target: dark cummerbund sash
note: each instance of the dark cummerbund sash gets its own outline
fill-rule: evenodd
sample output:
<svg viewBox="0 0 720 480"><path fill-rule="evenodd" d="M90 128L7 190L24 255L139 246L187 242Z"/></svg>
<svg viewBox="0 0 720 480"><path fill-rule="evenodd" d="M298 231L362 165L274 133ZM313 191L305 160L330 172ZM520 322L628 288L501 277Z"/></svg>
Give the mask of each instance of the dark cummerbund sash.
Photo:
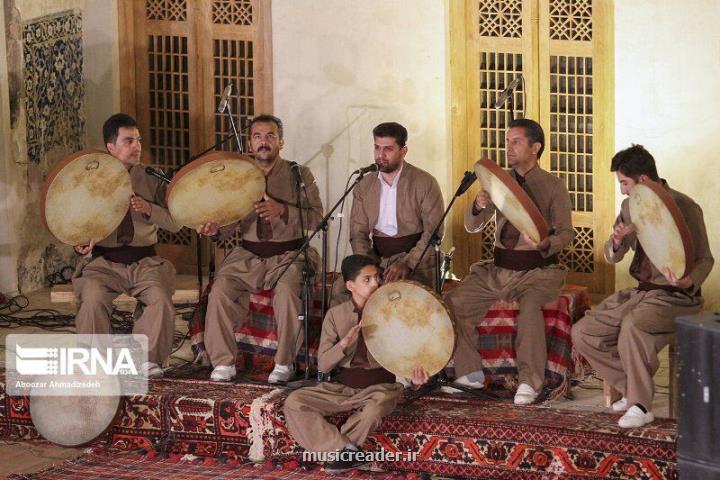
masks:
<svg viewBox="0 0 720 480"><path fill-rule="evenodd" d="M672 293L683 293L691 295L688 290L670 285L662 285L656 284L649 282L644 282L640 281L638 285L638 290L643 291L659 290L663 290ZM697 293L700 295L700 292Z"/></svg>
<svg viewBox="0 0 720 480"><path fill-rule="evenodd" d="M125 245L117 247L106 247L95 245L91 254L93 258L102 257L111 262L120 263L127 265L137 262L147 257L151 257L156 255L155 246L133 246Z"/></svg>
<svg viewBox="0 0 720 480"><path fill-rule="evenodd" d="M400 237L385 237L373 236L373 250L382 258L388 258L400 253L407 253L415 246L422 236L422 232Z"/></svg>
<svg viewBox="0 0 720 480"><path fill-rule="evenodd" d="M335 377L337 381L348 387L360 389L368 387L373 385L387 383L396 383L395 375L381 367L372 369L356 368L341 368L339 374Z"/></svg>
<svg viewBox="0 0 720 480"><path fill-rule="evenodd" d="M535 269L559 263L557 254L545 258L536 250L511 250L494 247L494 264L499 267L518 271Z"/></svg>
<svg viewBox="0 0 720 480"><path fill-rule="evenodd" d="M302 247L303 243L303 239L295 239L290 241L280 242L271 242L267 241L261 242L255 242L244 240L242 240L241 246L255 255L262 258L267 258L283 254L288 251L296 250Z"/></svg>

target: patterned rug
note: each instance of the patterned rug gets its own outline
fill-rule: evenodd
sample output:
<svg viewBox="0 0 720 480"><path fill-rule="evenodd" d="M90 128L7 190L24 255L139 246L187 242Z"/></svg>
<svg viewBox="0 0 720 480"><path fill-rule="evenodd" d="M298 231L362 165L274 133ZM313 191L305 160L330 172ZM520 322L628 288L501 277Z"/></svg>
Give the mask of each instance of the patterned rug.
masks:
<svg viewBox="0 0 720 480"><path fill-rule="evenodd" d="M676 451L676 422L670 419L659 419L646 428L623 430L617 426L618 415L553 409L541 406L517 407L509 403L486 401L464 397L429 396L418 401L403 412L402 406L384 420L365 446L366 450L397 452L418 452L416 462L379 463L381 468L467 478L496 478L500 479L523 478L604 478L649 479L677 478ZM267 403L260 407L264 424L260 426L265 456L269 458L299 458L302 450L287 432L282 407L286 393L279 391L266 396ZM346 419L346 415L333 417L331 421L339 425Z"/></svg>
<svg viewBox="0 0 720 480"><path fill-rule="evenodd" d="M460 396L435 396L424 397L403 410L402 404L383 421L364 447L368 451L400 453L413 452L417 457L411 461L383 462L375 465L385 470L409 472L467 478L601 478L648 479L677 478L676 451L676 421L660 418L646 428L623 430L616 425L619 415L563 410L541 406L517 407L508 402L486 401ZM302 450L289 435L284 420L282 405L289 391L258 384L220 384L198 380L164 379L150 382L149 394L127 397L116 423L97 445L138 454L154 453L174 459L187 454L237 463L300 460ZM16 440L39 438L29 414L28 398L7 396L4 392L4 384L0 383L0 437ZM331 420L339 426L347 416L335 416Z"/></svg>
<svg viewBox="0 0 720 480"><path fill-rule="evenodd" d="M316 467L309 471L300 468L297 462L256 464L231 462L222 463L212 459L187 460L174 456L167 458L126 454L104 455L96 453L90 453L79 458L33 474L11 475L7 479L18 480L32 479L43 480L90 480L121 479L166 479L201 480L249 478L267 480L282 480L286 479L311 480L333 478ZM348 478L360 480L383 480L418 479L418 475L353 470L342 474L342 478Z"/></svg>

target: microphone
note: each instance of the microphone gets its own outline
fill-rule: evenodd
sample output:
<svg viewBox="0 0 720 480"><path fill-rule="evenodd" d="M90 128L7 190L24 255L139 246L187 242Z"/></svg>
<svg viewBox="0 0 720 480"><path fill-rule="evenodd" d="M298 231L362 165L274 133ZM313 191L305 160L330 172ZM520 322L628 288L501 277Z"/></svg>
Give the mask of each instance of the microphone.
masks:
<svg viewBox="0 0 720 480"><path fill-rule="evenodd" d="M227 109L228 99L232 92L233 88L233 84L228 84L225 88L223 92L219 103L217 109L217 113L222 113Z"/></svg>
<svg viewBox="0 0 720 480"><path fill-rule="evenodd" d="M300 170L300 166L297 162L291 161L290 164L291 171L292 171L295 178L295 180L297 184L300 188L305 188L305 185L302 179L301 173Z"/></svg>
<svg viewBox="0 0 720 480"><path fill-rule="evenodd" d="M145 173L152 176L157 178L162 181L166 183L170 183L171 179L161 172L149 166L145 166Z"/></svg>
<svg viewBox="0 0 720 480"><path fill-rule="evenodd" d="M466 192L475 181L478 178L474 172L466 171L459 187L455 195L455 196L459 196Z"/></svg>
<svg viewBox="0 0 720 480"><path fill-rule="evenodd" d="M518 75L508 86L500 95L496 101L493 105L493 108L497 109L501 108L513 91L519 84L522 79L522 75Z"/></svg>
<svg viewBox="0 0 720 480"><path fill-rule="evenodd" d="M361 176L371 172L375 172L379 171L379 166L375 163L365 167L360 168L354 171L353 174L357 174L361 175Z"/></svg>

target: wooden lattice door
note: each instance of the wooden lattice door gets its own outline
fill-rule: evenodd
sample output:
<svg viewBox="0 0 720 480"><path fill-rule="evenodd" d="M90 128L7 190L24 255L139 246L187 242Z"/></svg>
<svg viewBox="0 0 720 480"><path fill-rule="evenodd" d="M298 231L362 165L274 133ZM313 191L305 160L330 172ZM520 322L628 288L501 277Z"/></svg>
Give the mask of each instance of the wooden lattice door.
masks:
<svg viewBox="0 0 720 480"><path fill-rule="evenodd" d="M249 118L258 113L272 113L272 78L270 0L119 0L119 12L121 75L121 108L137 118L144 141L144 162L170 173L177 170L193 156L225 138L232 131L227 115L218 113L217 106L226 86L231 83L235 87L229 103L238 130L246 128ZM159 248L163 255L173 260L178 271L193 271L195 263L195 235L190 229L184 228L177 234L161 231ZM219 150L233 151L237 149L236 141L232 139L220 146ZM247 136L245 132L243 144L247 145Z"/></svg>
<svg viewBox="0 0 720 480"><path fill-rule="evenodd" d="M524 79L512 96L516 115L538 120L546 132L546 149L540 160L541 166L564 179L571 196L576 237L573 243L560 254L561 260L570 270L568 281L588 286L592 292L605 293L613 290L615 271L603 260L602 247L612 223L614 206L613 179L608 169L613 147L612 33L612 1L596 0L468 0L451 3L452 100L453 146L453 179L459 179L480 157L489 157L506 168L504 135L511 116L508 102L501 110L491 107L505 87L521 73ZM462 215L478 191L476 187L459 200L453 216L453 240L457 248L455 270L463 276L473 261L492 258L494 225L488 225L479 238L464 232Z"/></svg>

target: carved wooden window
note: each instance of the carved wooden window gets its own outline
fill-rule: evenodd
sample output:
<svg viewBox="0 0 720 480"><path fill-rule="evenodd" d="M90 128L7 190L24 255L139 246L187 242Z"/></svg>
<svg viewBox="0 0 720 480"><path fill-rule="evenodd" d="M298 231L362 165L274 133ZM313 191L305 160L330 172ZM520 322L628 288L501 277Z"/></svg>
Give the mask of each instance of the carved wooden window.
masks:
<svg viewBox="0 0 720 480"><path fill-rule="evenodd" d="M167 172L179 169L195 155L226 138L232 131L227 114L217 113L217 106L227 84L233 84L234 88L228 104L238 130L243 131L251 117L259 113L272 113L272 74L270 22L270 4L261 0L123 0L118 2L121 46L121 61L128 67L121 70L121 104L123 110L136 116L144 139L144 161ZM160 241L174 247L173 253L162 252L177 262L194 262L194 252L187 248L195 244L194 231L185 228L177 234L160 231ZM218 150L237 151L237 142L232 136ZM247 151L247 134L243 145Z"/></svg>
<svg viewBox="0 0 720 480"><path fill-rule="evenodd" d="M559 256L570 271L568 281L589 286L592 291L603 292L613 290L614 274L602 257L602 246L609 232L614 216L613 178L609 171L612 143L612 129L599 130L593 126L612 117L612 39L609 27L612 15L610 3L588 0L467 0L451 3L451 35L454 117L453 178L459 179L480 157L488 157L507 169L504 136L511 115L508 101L500 110L492 107L497 97L519 73L525 78L512 95L516 119L522 116L538 120L546 132L546 147L540 162L542 167L564 179L571 198L576 239ZM462 275L473 261L491 258L495 224L488 225L479 238L465 233L462 222L462 211L469 206L478 187L458 201L457 212L453 213L453 240L456 247L456 270Z"/></svg>

